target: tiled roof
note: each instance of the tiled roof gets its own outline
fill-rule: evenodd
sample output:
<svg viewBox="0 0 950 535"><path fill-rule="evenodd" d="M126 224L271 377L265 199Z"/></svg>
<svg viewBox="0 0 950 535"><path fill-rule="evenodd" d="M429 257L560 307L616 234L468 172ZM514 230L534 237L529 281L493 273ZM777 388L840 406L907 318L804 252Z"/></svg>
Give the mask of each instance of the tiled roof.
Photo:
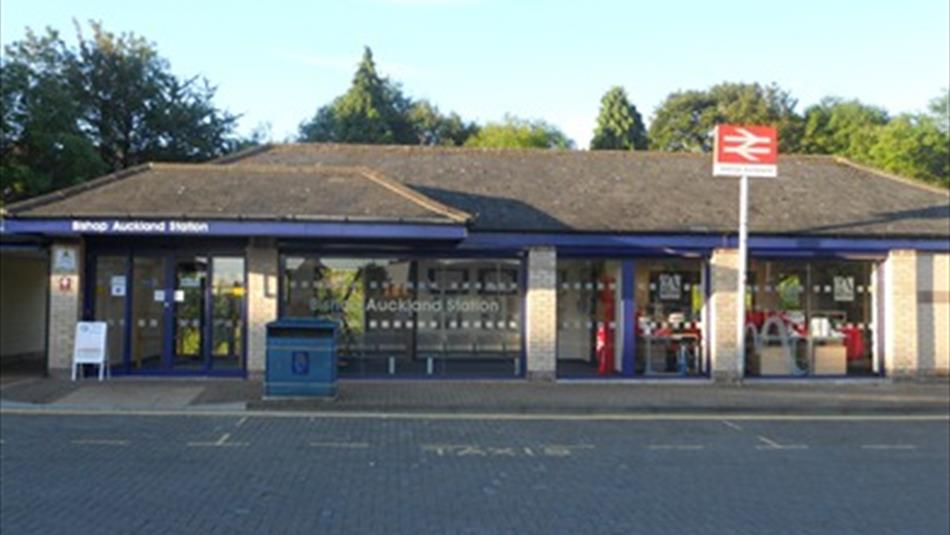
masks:
<svg viewBox="0 0 950 535"><path fill-rule="evenodd" d="M473 229L488 231L675 232L734 232L737 225L738 180L711 177L711 156L706 154L611 151L512 150L329 144L288 144L259 148L218 163L225 166L258 165L355 165L369 167L430 197L473 215ZM758 233L806 235L919 236L950 237L950 192L887 175L834 157L793 155L780 157L778 179L750 179L750 231Z"/></svg>
<svg viewBox="0 0 950 535"><path fill-rule="evenodd" d="M738 180L711 177L711 156L700 154L606 151L514 150L327 144L288 144L258 147L206 164L151 164L113 174L79 186L9 206L6 212L13 217L162 217L392 221L466 223L473 231L655 233L732 233L737 227ZM902 236L950 238L950 192L901 179L833 157L792 155L779 158L779 179L752 179L750 190L750 232L764 234L839 236Z"/></svg>
<svg viewBox="0 0 950 535"><path fill-rule="evenodd" d="M11 205L8 210L15 217L185 217L195 218L291 219L430 222L435 223L463 223L469 219L469 215L444 205L369 170L356 167L293 167L273 165L212 166L189 164L147 164L97 179L73 188Z"/></svg>

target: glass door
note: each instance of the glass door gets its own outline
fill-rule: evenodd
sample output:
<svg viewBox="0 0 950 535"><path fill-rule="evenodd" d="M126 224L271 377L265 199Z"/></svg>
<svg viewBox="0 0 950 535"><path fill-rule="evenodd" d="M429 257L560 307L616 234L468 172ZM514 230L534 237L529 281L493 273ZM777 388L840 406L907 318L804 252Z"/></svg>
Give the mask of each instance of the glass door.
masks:
<svg viewBox="0 0 950 535"><path fill-rule="evenodd" d="M114 370L124 366L126 322L127 280L127 255L103 255L96 258L96 272L95 277L93 319L107 323L107 355L109 364Z"/></svg>
<svg viewBox="0 0 950 535"><path fill-rule="evenodd" d="M165 367L163 359L166 321L165 315L166 305L165 265L164 258L159 256L135 256L133 262L131 289L131 323L130 327L131 347L130 366L132 372L161 369Z"/></svg>
<svg viewBox="0 0 950 535"><path fill-rule="evenodd" d="M173 254L106 254L96 255L91 284L87 288L91 303L84 315L108 324L108 347L110 363L133 374L204 373L240 374L244 368L246 337L245 321L246 291L245 261L243 257Z"/></svg>
<svg viewBox="0 0 950 535"><path fill-rule="evenodd" d="M208 260L204 255L185 258L177 258L175 262L174 283L171 299L173 310L172 328L174 333L172 365L175 369L201 370L206 368L205 333L206 320L205 299L208 268Z"/></svg>
<svg viewBox="0 0 950 535"><path fill-rule="evenodd" d="M211 309L211 365L213 369L239 369L243 367L243 352L244 342L243 315L245 299L245 274L244 257L213 257L212 262Z"/></svg>

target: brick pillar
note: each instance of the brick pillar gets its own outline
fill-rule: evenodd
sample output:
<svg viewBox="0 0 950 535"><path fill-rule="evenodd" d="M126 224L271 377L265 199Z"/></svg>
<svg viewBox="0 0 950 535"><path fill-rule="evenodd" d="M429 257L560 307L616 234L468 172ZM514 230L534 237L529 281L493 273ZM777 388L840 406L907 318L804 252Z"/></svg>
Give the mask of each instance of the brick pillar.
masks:
<svg viewBox="0 0 950 535"><path fill-rule="evenodd" d="M919 346L927 346L927 351L921 351L919 370L921 375L950 376L950 254L941 253L937 254L928 254L918 261L918 280L925 279L930 287L924 289L918 288L918 316Z"/></svg>
<svg viewBox="0 0 950 535"><path fill-rule="evenodd" d="M885 372L894 378L907 378L917 375L918 357L917 254L915 250L891 250L885 263L885 278L884 285L885 305L884 334L885 338L884 355Z"/></svg>
<svg viewBox="0 0 950 535"><path fill-rule="evenodd" d="M68 374L72 361L76 324L81 318L81 275L83 262L81 245L76 243L57 242L51 245L48 324L47 363L49 373L57 375Z"/></svg>
<svg viewBox="0 0 950 535"><path fill-rule="evenodd" d="M736 382L740 381L736 316L738 303L737 282L739 262L738 249L715 249L710 259L710 296L709 300L710 320L710 361L712 376L717 382Z"/></svg>
<svg viewBox="0 0 950 535"><path fill-rule="evenodd" d="M910 378L950 374L950 310L950 255L919 252L912 250L892 250L885 263L885 297L884 354L885 372L896 378Z"/></svg>
<svg viewBox="0 0 950 535"><path fill-rule="evenodd" d="M552 247L539 247L528 250L528 264L526 302L526 375L529 380L554 380L556 372L556 250Z"/></svg>
<svg viewBox="0 0 950 535"><path fill-rule="evenodd" d="M265 368L266 334L266 324L276 319L278 312L278 253L273 241L252 241L246 251L248 281L247 286L247 334L248 338L247 351L247 369L249 376L261 376Z"/></svg>

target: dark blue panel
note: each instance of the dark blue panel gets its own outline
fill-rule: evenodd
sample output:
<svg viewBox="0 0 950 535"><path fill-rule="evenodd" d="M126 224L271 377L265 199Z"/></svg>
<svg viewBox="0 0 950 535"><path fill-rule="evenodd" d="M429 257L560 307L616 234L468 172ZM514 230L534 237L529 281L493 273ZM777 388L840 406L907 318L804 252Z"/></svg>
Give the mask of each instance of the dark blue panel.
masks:
<svg viewBox="0 0 950 535"><path fill-rule="evenodd" d="M534 246L555 246L560 256L599 256L604 254L637 256L650 255L685 255L706 253L716 248L737 248L737 239L734 235L686 234L621 234L473 233L459 244L459 248L522 248ZM759 250L772 252L791 251L866 253L881 253L893 249L912 249L945 252L950 251L950 239L918 238L859 238L800 236L773 236L751 235L749 239L749 248L753 253Z"/></svg>
<svg viewBox="0 0 950 535"><path fill-rule="evenodd" d="M635 263L631 260L625 260L622 264L622 281L621 285L622 299L622 312L621 317L623 321L622 326L623 339L622 356L622 375L626 377L632 377L635 371L636 339L635 332L636 328L635 309Z"/></svg>
<svg viewBox="0 0 950 535"><path fill-rule="evenodd" d="M5 235L26 234L105 236L170 236L189 237L212 236L252 236L348 239L414 240L429 241L459 241L458 250L516 250L534 246L555 246L562 255L676 255L704 254L715 248L736 248L736 236L726 234L617 234L595 233L469 233L464 225L333 222L209 220L162 220L148 221L45 219L4 219L0 233ZM767 251L777 253L783 251L832 251L854 253L879 253L894 249L909 249L946 252L950 250L950 238L884 238L751 235L749 239L750 252Z"/></svg>

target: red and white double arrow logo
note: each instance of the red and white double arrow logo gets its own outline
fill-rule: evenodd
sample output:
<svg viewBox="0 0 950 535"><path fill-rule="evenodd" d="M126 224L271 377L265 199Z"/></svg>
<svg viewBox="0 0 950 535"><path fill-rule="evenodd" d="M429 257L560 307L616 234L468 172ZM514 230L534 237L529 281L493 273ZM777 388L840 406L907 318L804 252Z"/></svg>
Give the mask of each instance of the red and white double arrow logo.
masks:
<svg viewBox="0 0 950 535"><path fill-rule="evenodd" d="M776 161L777 157L777 134L774 128L765 126L718 125L715 133L714 162L713 174L717 176L759 176L774 177L777 173Z"/></svg>

